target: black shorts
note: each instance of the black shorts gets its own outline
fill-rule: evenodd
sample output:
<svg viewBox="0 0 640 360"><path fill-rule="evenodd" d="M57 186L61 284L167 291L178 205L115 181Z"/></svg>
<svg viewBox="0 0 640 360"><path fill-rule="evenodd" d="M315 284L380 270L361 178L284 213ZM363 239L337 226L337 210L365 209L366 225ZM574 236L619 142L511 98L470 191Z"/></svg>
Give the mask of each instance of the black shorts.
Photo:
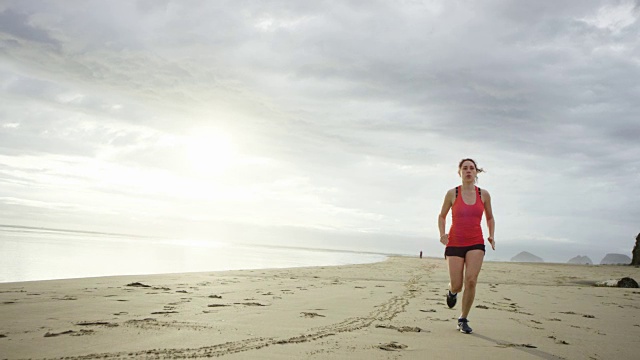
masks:
<svg viewBox="0 0 640 360"><path fill-rule="evenodd" d="M486 253L484 244L478 244L474 245L461 247L446 247L445 252L445 260L447 256L455 256L465 258L467 252L471 250L481 250Z"/></svg>

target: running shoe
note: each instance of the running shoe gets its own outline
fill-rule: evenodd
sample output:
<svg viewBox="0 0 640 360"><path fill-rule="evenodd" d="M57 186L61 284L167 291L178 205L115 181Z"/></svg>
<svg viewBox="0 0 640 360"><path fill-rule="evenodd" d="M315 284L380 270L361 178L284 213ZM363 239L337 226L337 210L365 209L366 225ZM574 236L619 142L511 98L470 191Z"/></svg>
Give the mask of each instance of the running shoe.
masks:
<svg viewBox="0 0 640 360"><path fill-rule="evenodd" d="M446 298L447 304L449 308L453 308L456 304L457 300L457 292L456 294L452 294L448 289Z"/></svg>
<svg viewBox="0 0 640 360"><path fill-rule="evenodd" d="M459 318L458 321L457 329L461 332L467 334L471 334L473 329L468 326L468 320L465 318Z"/></svg>

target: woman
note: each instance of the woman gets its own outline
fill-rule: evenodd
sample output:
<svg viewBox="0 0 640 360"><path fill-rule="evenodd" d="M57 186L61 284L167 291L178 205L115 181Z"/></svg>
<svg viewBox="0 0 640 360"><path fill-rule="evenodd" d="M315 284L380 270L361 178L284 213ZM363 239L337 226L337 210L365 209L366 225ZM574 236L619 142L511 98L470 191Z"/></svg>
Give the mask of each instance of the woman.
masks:
<svg viewBox="0 0 640 360"><path fill-rule="evenodd" d="M472 159L463 159L459 164L458 173L462 180L462 185L447 192L438 220L440 236L440 242L446 246L445 257L448 265L450 280L447 296L447 305L452 309L457 301L457 294L464 288L462 300L462 308L457 327L462 333L471 334L473 330L469 327L467 318L474 300L477 281L485 253L485 248L481 225L482 214L485 213L489 234L488 240L493 250L495 250L494 232L495 226L491 204L491 197L487 190L478 188L475 184L477 180L477 174L483 172ZM445 233L446 217L450 209L452 209L452 223L449 233Z"/></svg>

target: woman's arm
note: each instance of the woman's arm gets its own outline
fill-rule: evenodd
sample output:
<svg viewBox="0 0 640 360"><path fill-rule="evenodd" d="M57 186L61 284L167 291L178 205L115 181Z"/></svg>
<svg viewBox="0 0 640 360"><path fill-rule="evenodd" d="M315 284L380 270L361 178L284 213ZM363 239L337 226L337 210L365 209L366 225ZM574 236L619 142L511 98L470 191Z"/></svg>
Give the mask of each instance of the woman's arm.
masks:
<svg viewBox="0 0 640 360"><path fill-rule="evenodd" d="M494 238L495 228L495 220L493 215L491 201L491 197L488 191L482 189L482 197L484 200L484 204L486 220L489 231L489 235L488 240L491 245L493 250L495 250L495 242Z"/></svg>
<svg viewBox="0 0 640 360"><path fill-rule="evenodd" d="M448 213L452 206L453 200L454 195L453 194L454 190L449 190L445 196L441 210L441 211L438 217L438 225L440 237L440 241L443 245L447 245L448 241L448 234L446 234L446 217Z"/></svg>

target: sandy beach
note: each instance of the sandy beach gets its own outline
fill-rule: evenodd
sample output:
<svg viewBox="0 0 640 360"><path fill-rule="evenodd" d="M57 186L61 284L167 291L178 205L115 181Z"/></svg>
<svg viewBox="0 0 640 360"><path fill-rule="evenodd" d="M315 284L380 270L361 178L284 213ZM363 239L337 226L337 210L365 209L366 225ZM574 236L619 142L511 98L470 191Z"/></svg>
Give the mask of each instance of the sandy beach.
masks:
<svg viewBox="0 0 640 360"><path fill-rule="evenodd" d="M474 307L469 317L474 333L466 336L455 329L460 303L453 310L446 307L444 296L448 280L444 259L392 257L381 263L347 266L92 278L0 284L0 359L74 359L151 358L166 359L222 357L232 359L458 359L636 359L640 351L640 290L592 286L597 281L625 277L640 280L640 268L627 266L584 266L563 264L486 262L481 273Z"/></svg>

